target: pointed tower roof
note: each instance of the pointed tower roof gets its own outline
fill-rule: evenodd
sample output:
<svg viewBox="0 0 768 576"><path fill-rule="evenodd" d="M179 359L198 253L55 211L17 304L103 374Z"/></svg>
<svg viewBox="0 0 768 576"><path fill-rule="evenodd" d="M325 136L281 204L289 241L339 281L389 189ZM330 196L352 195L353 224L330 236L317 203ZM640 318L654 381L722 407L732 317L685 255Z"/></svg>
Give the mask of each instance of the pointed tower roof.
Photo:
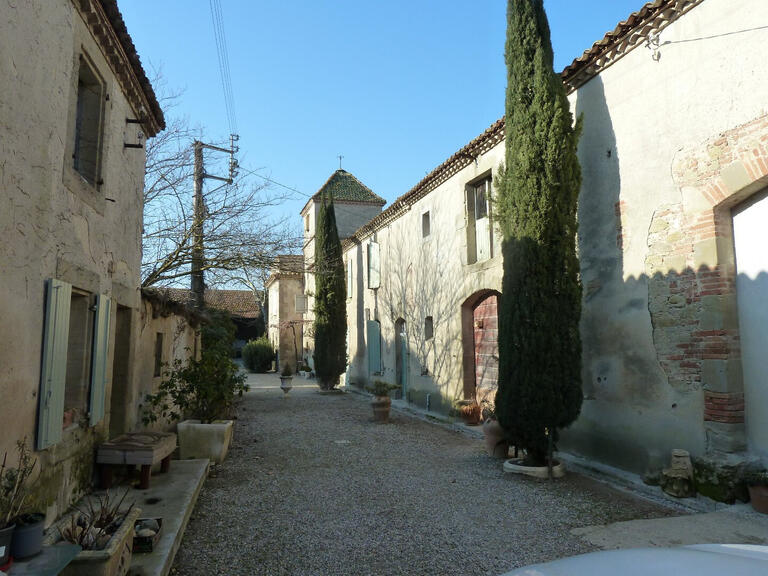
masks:
<svg viewBox="0 0 768 576"><path fill-rule="evenodd" d="M386 202L384 199L377 195L369 188L362 183L353 175L341 169L335 171L325 183L311 199L320 201L324 192L329 193L334 200L377 204L383 206Z"/></svg>

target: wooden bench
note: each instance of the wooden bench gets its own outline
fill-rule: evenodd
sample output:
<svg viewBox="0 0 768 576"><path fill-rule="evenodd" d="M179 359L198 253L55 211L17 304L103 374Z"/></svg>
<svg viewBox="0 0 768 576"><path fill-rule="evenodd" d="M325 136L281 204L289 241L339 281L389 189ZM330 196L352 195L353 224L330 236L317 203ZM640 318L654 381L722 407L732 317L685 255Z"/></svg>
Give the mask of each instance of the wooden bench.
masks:
<svg viewBox="0 0 768 576"><path fill-rule="evenodd" d="M118 465L141 466L141 474L140 489L148 489L150 483L151 467L159 462L161 466L161 473L167 472L170 467L170 458L176 447L176 435L172 433L145 431L124 434L100 445L98 449L96 462L100 467L101 484L104 489L108 489L112 486L113 474L113 466Z"/></svg>

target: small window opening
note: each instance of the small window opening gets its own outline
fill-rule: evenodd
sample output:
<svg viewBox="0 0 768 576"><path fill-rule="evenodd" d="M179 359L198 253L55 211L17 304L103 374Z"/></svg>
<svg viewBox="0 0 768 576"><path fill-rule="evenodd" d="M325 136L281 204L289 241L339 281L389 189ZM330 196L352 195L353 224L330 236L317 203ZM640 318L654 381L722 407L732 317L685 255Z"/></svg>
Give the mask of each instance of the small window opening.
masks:
<svg viewBox="0 0 768 576"><path fill-rule="evenodd" d="M156 335L155 347L154 360L154 377L158 377L162 375L163 357L163 340L164 336L163 333L158 332Z"/></svg>
<svg viewBox="0 0 768 576"><path fill-rule="evenodd" d="M424 330L425 340L428 340L432 339L434 334L433 329L433 317L429 316L425 317Z"/></svg>
<svg viewBox="0 0 768 576"><path fill-rule="evenodd" d="M430 212L428 211L422 214L422 237L425 238L430 235L430 228L431 224L430 219Z"/></svg>
<svg viewBox="0 0 768 576"><path fill-rule="evenodd" d="M96 74L81 56L78 80L78 90L75 125L74 160L74 169L89 183L95 186L99 183L103 85Z"/></svg>

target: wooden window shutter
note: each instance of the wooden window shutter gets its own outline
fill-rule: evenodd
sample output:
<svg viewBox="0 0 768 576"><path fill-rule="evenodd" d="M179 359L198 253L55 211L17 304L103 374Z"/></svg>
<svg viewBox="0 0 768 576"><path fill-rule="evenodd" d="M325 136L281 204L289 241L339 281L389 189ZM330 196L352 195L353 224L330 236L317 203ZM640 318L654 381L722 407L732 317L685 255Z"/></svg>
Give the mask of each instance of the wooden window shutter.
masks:
<svg viewBox="0 0 768 576"><path fill-rule="evenodd" d="M70 306L72 285L54 278L46 281L45 309L39 406L37 440L37 450L42 450L61 441L62 433L69 327Z"/></svg>
<svg viewBox="0 0 768 576"><path fill-rule="evenodd" d="M295 312L298 313L303 314L307 312L308 304L308 300L305 295L301 294L302 295L295 295Z"/></svg>
<svg viewBox="0 0 768 576"><path fill-rule="evenodd" d="M369 320L367 323L367 345L368 355L369 373L376 374L381 372L381 341L380 326L379 322Z"/></svg>
<svg viewBox="0 0 768 576"><path fill-rule="evenodd" d="M371 241L368 245L368 266L369 270L368 279L368 288L373 289L378 289L380 286L380 252L378 243Z"/></svg>
<svg viewBox="0 0 768 576"><path fill-rule="evenodd" d="M105 411L105 394L107 378L108 345L110 335L111 299L104 295L96 295L96 308L94 324L90 401L90 426L98 424L104 417Z"/></svg>

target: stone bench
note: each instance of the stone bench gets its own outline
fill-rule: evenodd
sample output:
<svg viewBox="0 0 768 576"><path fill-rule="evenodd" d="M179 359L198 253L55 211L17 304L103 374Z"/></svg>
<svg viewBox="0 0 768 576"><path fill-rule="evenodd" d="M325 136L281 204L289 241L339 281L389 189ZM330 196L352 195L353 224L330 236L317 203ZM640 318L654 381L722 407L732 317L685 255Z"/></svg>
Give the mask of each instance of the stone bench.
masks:
<svg viewBox="0 0 768 576"><path fill-rule="evenodd" d="M172 433L146 431L123 434L99 446L96 461L100 468L101 484L104 489L108 489L112 486L113 474L113 465L141 466L141 473L140 490L149 488L151 472L151 467L159 462L161 466L161 473L167 472L170 467L170 458L176 447L176 435Z"/></svg>

